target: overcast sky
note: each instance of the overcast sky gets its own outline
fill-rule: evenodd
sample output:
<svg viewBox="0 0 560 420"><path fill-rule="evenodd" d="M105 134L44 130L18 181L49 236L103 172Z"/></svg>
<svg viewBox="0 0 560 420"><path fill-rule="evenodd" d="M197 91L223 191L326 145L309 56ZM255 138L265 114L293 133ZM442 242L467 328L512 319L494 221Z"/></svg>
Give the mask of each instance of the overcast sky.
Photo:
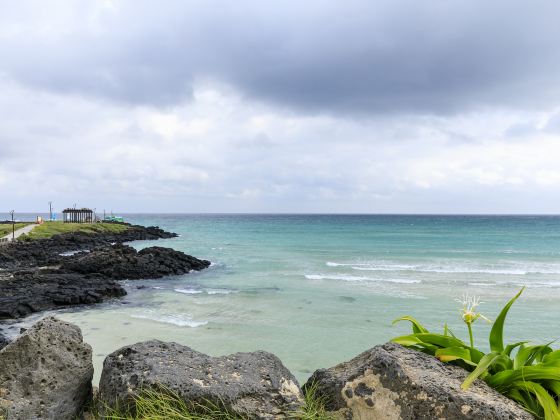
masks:
<svg viewBox="0 0 560 420"><path fill-rule="evenodd" d="M287 212L440 213L560 213L560 3L556 1L477 0L287 1L170 1L0 1L0 210L45 211L51 199L57 210L74 205L125 212Z"/></svg>

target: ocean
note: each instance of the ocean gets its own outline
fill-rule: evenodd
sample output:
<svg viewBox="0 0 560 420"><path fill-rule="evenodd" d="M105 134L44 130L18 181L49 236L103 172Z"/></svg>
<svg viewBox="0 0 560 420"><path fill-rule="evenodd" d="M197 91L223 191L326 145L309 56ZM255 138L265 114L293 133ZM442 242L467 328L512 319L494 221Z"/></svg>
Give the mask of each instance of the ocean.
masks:
<svg viewBox="0 0 560 420"><path fill-rule="evenodd" d="M174 341L212 355L220 355L241 351L266 350L275 353L302 383L315 369L332 366L392 337L409 333L408 324L391 325L394 318L411 314L431 330L441 331L445 321L459 337L469 339L460 317L460 304L454 300L467 292L481 297L480 311L489 318L495 318L502 306L523 286L528 287L513 307L506 322L505 337L507 341L531 340L537 342L546 342L560 338L560 216L310 215L174 215L124 215L128 222L160 227L180 234L179 238L132 243L133 247L166 246L212 261L210 269L169 278L126 282L128 294L125 298L94 306L57 312L57 316L81 326L85 341L93 346L96 382L100 375L103 360L107 354L126 344L152 339ZM490 325L479 319L474 327L476 344L485 349Z"/></svg>

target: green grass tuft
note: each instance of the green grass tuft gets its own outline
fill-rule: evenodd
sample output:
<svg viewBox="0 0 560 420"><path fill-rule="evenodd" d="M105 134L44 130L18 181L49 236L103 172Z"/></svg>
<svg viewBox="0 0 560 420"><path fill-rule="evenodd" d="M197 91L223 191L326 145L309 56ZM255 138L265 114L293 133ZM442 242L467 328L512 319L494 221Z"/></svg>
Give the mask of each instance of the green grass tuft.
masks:
<svg viewBox="0 0 560 420"><path fill-rule="evenodd" d="M225 404L210 401L196 402L186 402L175 392L167 388L151 389L147 388L138 393L131 404L119 404L115 407L107 407L98 401L94 401L89 408L89 412L95 419L106 420L249 420L248 416L243 416L228 410ZM304 405L301 410L288 414L293 420L333 420L332 416L328 415L324 407L324 400L316 395L317 386L311 386L305 394Z"/></svg>
<svg viewBox="0 0 560 420"><path fill-rule="evenodd" d="M128 225L115 223L64 223L60 221L48 221L36 227L27 235L26 234L24 240L45 239L57 234L80 232L89 233L120 233L126 231L129 227Z"/></svg>
<svg viewBox="0 0 560 420"><path fill-rule="evenodd" d="M325 407L328 399L324 396L318 394L318 383L312 383L311 386L306 387L304 391L304 405L301 410L293 413L294 418L300 420L334 420L334 417L328 413Z"/></svg>

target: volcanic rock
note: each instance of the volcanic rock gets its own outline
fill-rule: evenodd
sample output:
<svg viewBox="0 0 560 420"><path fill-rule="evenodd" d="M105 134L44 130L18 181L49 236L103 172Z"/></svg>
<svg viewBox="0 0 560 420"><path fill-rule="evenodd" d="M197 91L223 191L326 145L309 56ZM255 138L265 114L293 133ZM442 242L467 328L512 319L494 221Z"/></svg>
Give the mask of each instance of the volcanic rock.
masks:
<svg viewBox="0 0 560 420"><path fill-rule="evenodd" d="M466 392L459 387L469 373L464 369L441 362L432 356L391 343L373 348L348 361L328 369L317 370L304 386L304 390L315 386L317 396L325 399L327 409L334 413L339 419L415 419L442 419L529 420L534 418L514 402L495 391L479 379Z"/></svg>
<svg viewBox="0 0 560 420"><path fill-rule="evenodd" d="M93 375L93 368L91 354L91 347L83 342L81 332L78 327L49 316L36 323L14 341L0 351L0 417L4 416L9 419L49 419L66 420L75 419L91 396L91 382Z"/></svg>
<svg viewBox="0 0 560 420"><path fill-rule="evenodd" d="M116 281L98 274L84 275L77 273L62 272L58 270L38 270L34 271L18 271L9 276L0 278L0 319L8 319L21 318L35 312L69 306L98 303L109 297L118 297L126 294L124 288Z"/></svg>
<svg viewBox="0 0 560 420"><path fill-rule="evenodd" d="M83 274L98 273L106 277L114 279L137 279L158 278L169 275L177 275L187 273L192 270L198 271L208 267L211 263L205 260L201 260L170 248L156 247L146 248L138 252L132 246L120 245L96 249L89 253L77 254L63 263L61 268L67 270Z"/></svg>
<svg viewBox="0 0 560 420"><path fill-rule="evenodd" d="M143 389L170 390L180 396L188 405L214 403L231 412L253 419L268 419L287 418L302 405L302 395L297 381L276 356L267 352L239 353L221 357L212 357L195 351L182 345L153 340L124 347L112 353L105 359L99 389L101 402L113 407L117 404L125 404L134 409L133 396Z"/></svg>

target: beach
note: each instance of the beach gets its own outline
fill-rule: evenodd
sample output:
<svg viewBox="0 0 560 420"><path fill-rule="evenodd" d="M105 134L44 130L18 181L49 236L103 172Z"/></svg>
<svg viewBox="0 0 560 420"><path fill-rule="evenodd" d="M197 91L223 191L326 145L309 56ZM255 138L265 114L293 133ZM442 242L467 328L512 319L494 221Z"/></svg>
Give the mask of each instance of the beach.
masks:
<svg viewBox="0 0 560 420"><path fill-rule="evenodd" d="M492 319L507 300L525 284L528 289L512 310L504 333L510 342L528 338L537 342L549 342L560 334L558 327L560 288L559 236L560 218L543 216L460 216L258 215L127 215L128 222L157 226L180 235L176 238L129 243L137 249L155 245L169 247L212 261L207 270L153 280L124 281L128 296L100 304L60 311L57 316L80 326L86 341L92 345L96 383L104 357L120 346L154 338L177 342L215 356L241 351L266 350L278 355L301 383L317 368L333 365L409 330L405 325L391 326L392 320L406 314L413 315L435 330L442 329L444 320L463 338L468 337L459 315L460 306L455 300L467 292L482 296L481 312ZM479 321L474 329L480 347L485 348L489 325Z"/></svg>

